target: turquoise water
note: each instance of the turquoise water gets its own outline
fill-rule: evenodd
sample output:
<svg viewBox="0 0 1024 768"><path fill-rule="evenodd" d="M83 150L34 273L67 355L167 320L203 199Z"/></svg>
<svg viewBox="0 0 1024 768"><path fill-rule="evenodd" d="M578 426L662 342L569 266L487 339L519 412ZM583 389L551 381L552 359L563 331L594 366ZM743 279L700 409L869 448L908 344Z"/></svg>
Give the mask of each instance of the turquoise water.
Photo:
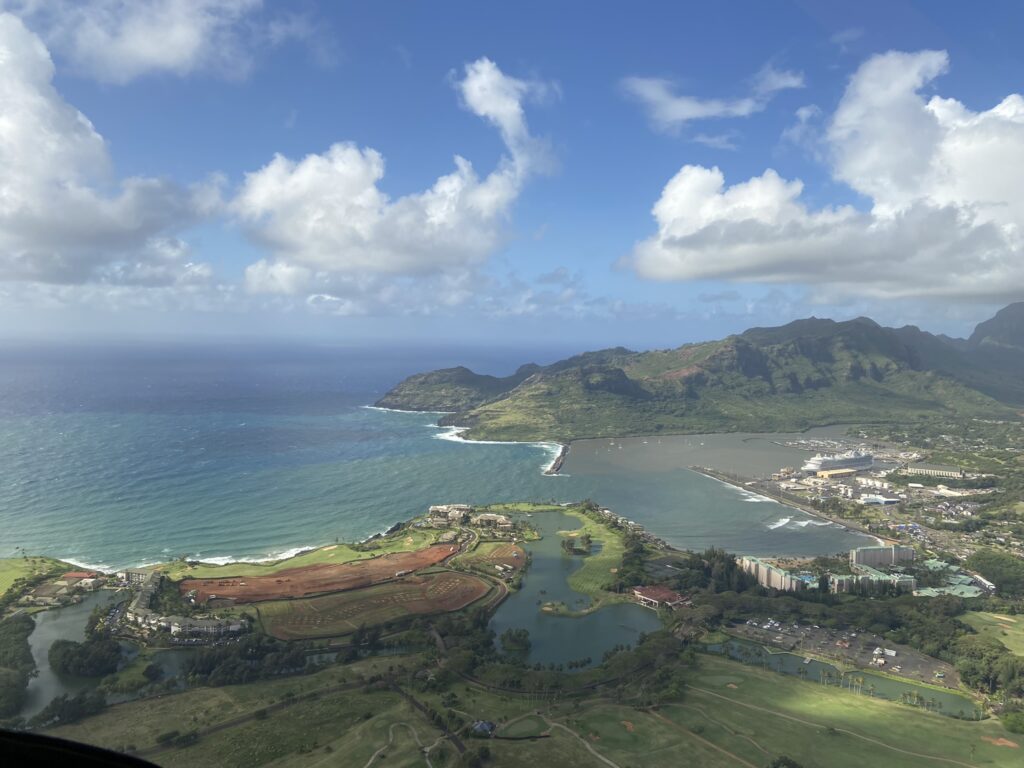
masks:
<svg viewBox="0 0 1024 768"><path fill-rule="evenodd" d="M26 550L105 568L159 562L182 555L210 560L260 559L334 541L362 539L441 502L568 501L591 497L679 546L699 549L713 545L744 553L804 555L835 552L865 543L863 537L680 468L698 462L692 451L673 460L636 462L629 447L597 457L582 450L571 453L560 478L542 475L541 468L551 460L551 447L510 444L475 445L448 439L449 431L432 426L437 415L387 412L364 408L405 372L340 355L273 362L212 356L150 361L112 359L0 366L0 557ZM430 366L402 358L414 370ZM646 445L670 455L677 448Z"/></svg>

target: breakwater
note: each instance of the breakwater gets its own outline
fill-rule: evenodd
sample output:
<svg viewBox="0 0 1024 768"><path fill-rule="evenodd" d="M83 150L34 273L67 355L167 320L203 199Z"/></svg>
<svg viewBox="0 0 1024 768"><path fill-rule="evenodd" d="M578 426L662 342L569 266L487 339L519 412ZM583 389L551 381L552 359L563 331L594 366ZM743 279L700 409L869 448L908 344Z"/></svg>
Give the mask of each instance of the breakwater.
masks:
<svg viewBox="0 0 1024 768"><path fill-rule="evenodd" d="M548 467L544 471L544 475L558 475L564 463L568 456L570 448L570 444L560 444L561 446L558 454Z"/></svg>

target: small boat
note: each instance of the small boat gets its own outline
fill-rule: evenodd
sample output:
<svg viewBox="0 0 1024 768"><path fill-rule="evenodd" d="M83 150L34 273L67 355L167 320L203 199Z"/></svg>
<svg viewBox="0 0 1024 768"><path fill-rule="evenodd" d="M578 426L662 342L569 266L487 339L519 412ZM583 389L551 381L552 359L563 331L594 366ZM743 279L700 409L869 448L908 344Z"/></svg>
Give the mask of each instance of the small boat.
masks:
<svg viewBox="0 0 1024 768"><path fill-rule="evenodd" d="M803 664L807 664L811 663L812 659L810 658L806 658L803 660Z"/></svg>

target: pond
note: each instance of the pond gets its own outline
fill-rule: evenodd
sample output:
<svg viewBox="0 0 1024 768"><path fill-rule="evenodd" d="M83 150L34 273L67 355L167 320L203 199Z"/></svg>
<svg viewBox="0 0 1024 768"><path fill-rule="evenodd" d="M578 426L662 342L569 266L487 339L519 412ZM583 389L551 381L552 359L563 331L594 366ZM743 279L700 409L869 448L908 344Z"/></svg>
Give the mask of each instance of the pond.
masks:
<svg viewBox="0 0 1024 768"><path fill-rule="evenodd" d="M64 694L71 696L97 688L102 681L102 677L82 677L58 674L50 667L48 657L50 648L56 640L63 639L81 642L86 639L86 626L93 609L98 606L114 606L124 596L108 591L100 591L86 595L80 603L34 614L35 627L28 640L38 673L30 679L26 701L19 715L27 719L38 713L55 697ZM194 648L160 650L153 653L151 661L162 666L164 680L177 676L195 652ZM122 642L123 665L138 655L138 647L129 642ZM109 694L106 698L109 704L136 698L131 694Z"/></svg>
<svg viewBox="0 0 1024 768"><path fill-rule="evenodd" d="M48 654L51 646L58 638L82 642L86 637L86 625L93 608L99 605L113 605L117 599L114 593L101 591L86 595L82 602L62 608L43 611L34 615L35 627L28 640L38 673L30 679L27 691L27 700L20 713L22 717L28 718L42 710L53 698L62 694L74 695L97 687L101 679L59 675L50 668Z"/></svg>
<svg viewBox="0 0 1024 768"><path fill-rule="evenodd" d="M641 634L661 629L661 622L656 612L632 603L611 604L583 616L564 616L541 611L543 603L560 602L573 611L582 611L592 604L587 596L573 590L568 583L569 576L584 565L584 557L567 555L562 551L559 531L573 530L581 527L579 520L560 512L538 512L528 520L541 533L542 539L522 544L532 559L519 591L513 593L500 605L490 625L499 636L508 629L525 629L529 631L531 643L528 658L529 663L560 664L591 658L591 665L600 663L605 652L618 645L634 645Z"/></svg>
<svg viewBox="0 0 1024 768"><path fill-rule="evenodd" d="M737 661L772 669L777 672L799 677L810 682L826 685L837 685L856 693L917 706L945 715L967 719L978 719L976 704L968 697L952 692L895 679L867 671L857 670L841 673L837 667L825 662L786 652L773 652L761 645L743 639L733 638L724 643L707 644L704 649L711 653L726 654Z"/></svg>

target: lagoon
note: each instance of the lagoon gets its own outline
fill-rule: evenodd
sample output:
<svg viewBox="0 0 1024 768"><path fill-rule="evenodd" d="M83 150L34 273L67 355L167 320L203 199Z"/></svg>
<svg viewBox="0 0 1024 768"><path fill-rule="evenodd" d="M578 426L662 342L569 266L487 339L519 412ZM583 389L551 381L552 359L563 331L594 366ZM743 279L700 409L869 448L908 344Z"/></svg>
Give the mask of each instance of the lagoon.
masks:
<svg viewBox="0 0 1024 768"><path fill-rule="evenodd" d="M537 512L528 520L543 536L540 540L522 543L531 559L520 590L510 595L499 607L490 625L499 637L507 629L528 629L531 642L528 659L531 664L564 664L589 658L591 666L601 663L604 653L617 645L635 645L641 633L652 632L662 627L656 611L631 603L615 603L581 616L565 616L542 611L543 603L562 603L572 611L585 611L591 604L590 599L569 587L568 576L583 566L584 557L566 555L562 549L559 531L575 530L581 526L580 520L560 512Z"/></svg>

